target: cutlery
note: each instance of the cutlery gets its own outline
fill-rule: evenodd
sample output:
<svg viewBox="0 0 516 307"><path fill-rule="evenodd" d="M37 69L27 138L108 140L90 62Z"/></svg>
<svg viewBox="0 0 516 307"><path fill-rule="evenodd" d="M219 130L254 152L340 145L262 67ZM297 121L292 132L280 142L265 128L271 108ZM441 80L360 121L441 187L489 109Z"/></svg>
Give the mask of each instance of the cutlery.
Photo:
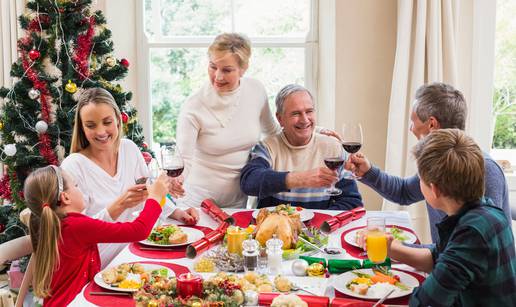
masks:
<svg viewBox="0 0 516 307"><path fill-rule="evenodd" d="M324 254L326 254L326 251L320 248L316 245L303 238L299 236L298 239L304 242L311 247L315 249Z"/></svg>
<svg viewBox="0 0 516 307"><path fill-rule="evenodd" d="M391 290L386 294L376 303L371 307L376 307L383 303L395 290L396 289L393 289Z"/></svg>
<svg viewBox="0 0 516 307"><path fill-rule="evenodd" d="M313 292L300 287L298 285L294 284L293 283L291 290L294 291L302 291L310 294L315 296L319 296L320 295Z"/></svg>
<svg viewBox="0 0 516 307"><path fill-rule="evenodd" d="M160 248L144 247L139 247L140 250L144 250L157 251L172 251L173 249L172 247L168 248L166 247Z"/></svg>
<svg viewBox="0 0 516 307"><path fill-rule="evenodd" d="M126 292L105 292L99 291L95 292L93 291L88 294L93 295L106 295L123 296L132 296L132 293Z"/></svg>

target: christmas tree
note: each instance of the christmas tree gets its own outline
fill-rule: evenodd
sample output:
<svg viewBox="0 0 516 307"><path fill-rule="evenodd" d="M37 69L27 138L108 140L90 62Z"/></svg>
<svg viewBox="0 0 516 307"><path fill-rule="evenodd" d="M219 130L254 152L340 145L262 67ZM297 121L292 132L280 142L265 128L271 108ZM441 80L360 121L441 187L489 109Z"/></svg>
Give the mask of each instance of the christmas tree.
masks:
<svg viewBox="0 0 516 307"><path fill-rule="evenodd" d="M27 4L28 12L19 17L20 24L26 33L17 43L19 58L12 66L11 75L14 79L13 88L0 88L1 116L0 120L1 150L1 159L4 164L4 175L0 182L0 198L7 201L0 209L0 243L19 237L25 233L25 228L19 220L19 213L25 206L23 200L23 181L33 169L51 164L58 165L69 152L76 102L82 90L92 87L103 87L113 95L122 113L122 120L125 135L137 144L146 158L151 155L145 143L141 127L137 121L135 109L129 102L133 93L124 91L118 81L124 78L128 71L129 63L126 59L117 59L112 55L113 47L111 32L106 26L106 19L100 11L91 12L91 0L30 0Z"/></svg>

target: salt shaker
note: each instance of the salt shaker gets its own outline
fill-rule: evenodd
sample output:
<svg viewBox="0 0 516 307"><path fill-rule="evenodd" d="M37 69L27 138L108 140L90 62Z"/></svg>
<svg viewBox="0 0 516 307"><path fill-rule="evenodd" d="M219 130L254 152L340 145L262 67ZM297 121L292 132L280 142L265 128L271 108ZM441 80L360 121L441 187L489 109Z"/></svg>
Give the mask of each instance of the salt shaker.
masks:
<svg viewBox="0 0 516 307"><path fill-rule="evenodd" d="M274 237L266 241L267 251L268 273L272 275L278 275L281 271L281 265L283 250L282 251L283 241L277 238L275 234L272 236Z"/></svg>
<svg viewBox="0 0 516 307"><path fill-rule="evenodd" d="M242 244L243 250L242 254L243 256L244 269L246 272L251 271L256 271L258 267L259 248L259 244L257 240L252 239L251 235L247 240L244 240Z"/></svg>

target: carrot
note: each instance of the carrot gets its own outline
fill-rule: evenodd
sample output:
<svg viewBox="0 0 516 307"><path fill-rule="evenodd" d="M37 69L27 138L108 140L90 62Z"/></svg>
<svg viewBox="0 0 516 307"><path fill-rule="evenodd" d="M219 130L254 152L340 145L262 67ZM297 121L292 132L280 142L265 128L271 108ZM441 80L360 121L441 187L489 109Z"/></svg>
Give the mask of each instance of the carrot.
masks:
<svg viewBox="0 0 516 307"><path fill-rule="evenodd" d="M371 276L371 278L370 279L374 282L372 283L386 282L393 285L397 282L398 282L396 279L390 276L384 274L377 271L374 271L375 275Z"/></svg>

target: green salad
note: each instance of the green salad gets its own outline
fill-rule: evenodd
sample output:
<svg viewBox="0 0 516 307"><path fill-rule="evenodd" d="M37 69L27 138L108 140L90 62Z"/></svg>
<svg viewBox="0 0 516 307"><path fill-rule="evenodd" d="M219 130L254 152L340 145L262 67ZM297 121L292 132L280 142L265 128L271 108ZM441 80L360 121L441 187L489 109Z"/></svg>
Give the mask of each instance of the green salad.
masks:
<svg viewBox="0 0 516 307"><path fill-rule="evenodd" d="M328 236L322 233L318 228L314 227L309 227L308 230L312 235L312 238L304 233L300 233L299 236L313 244L319 247L322 247L328 244ZM283 251L283 259L293 259L306 252L314 250L313 248L301 240L298 240L296 244L296 249L288 249Z"/></svg>
<svg viewBox="0 0 516 307"><path fill-rule="evenodd" d="M167 225L165 226L159 226L153 229L151 233L148 238L148 240L158 244L162 244L166 245L170 244L169 241L169 237L174 233L177 231L181 231L179 227L175 225Z"/></svg>
<svg viewBox="0 0 516 307"><path fill-rule="evenodd" d="M403 242L407 240L408 240L408 236L404 234L404 230L401 229L395 226L394 226L390 228L390 232L395 239L400 241Z"/></svg>

